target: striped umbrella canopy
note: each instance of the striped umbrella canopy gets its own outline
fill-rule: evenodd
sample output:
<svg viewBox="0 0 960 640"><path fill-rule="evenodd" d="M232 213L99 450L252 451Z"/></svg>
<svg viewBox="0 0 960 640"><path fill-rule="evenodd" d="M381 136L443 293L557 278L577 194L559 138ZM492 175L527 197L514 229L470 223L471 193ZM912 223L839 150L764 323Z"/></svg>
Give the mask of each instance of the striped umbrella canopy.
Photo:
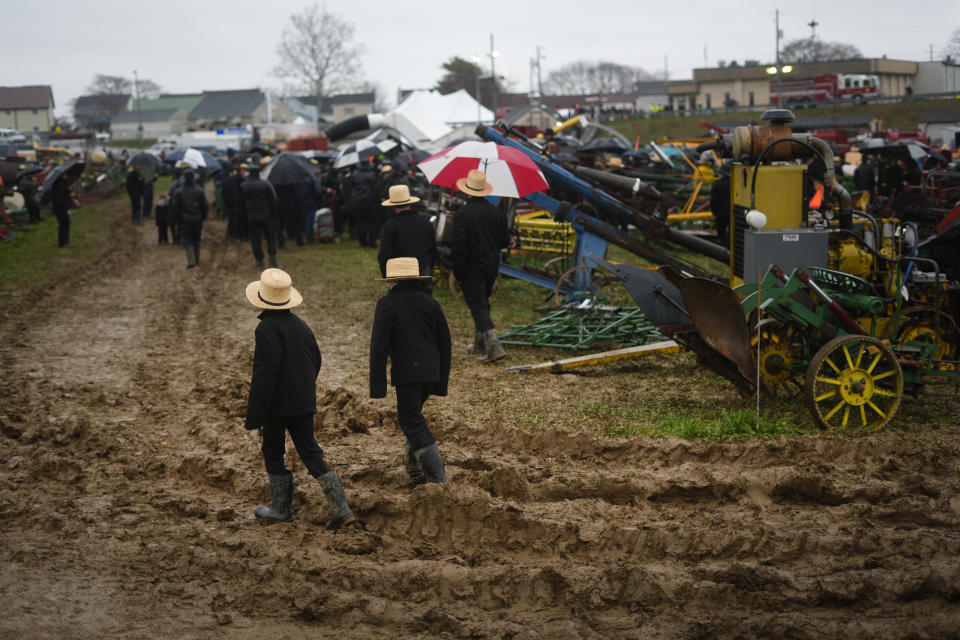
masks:
<svg viewBox="0 0 960 640"><path fill-rule="evenodd" d="M432 155L418 163L417 167L428 179L431 184L452 188L456 188L457 179L465 178L470 170L477 169L486 174L486 180L493 188L491 195L516 198L550 188L542 172L533 160L523 151L491 142L475 141L466 141Z"/></svg>
<svg viewBox="0 0 960 640"><path fill-rule="evenodd" d="M397 143L395 141L388 139L377 141L365 139L361 139L341 150L334 163L334 168L340 168L353 165L358 164L361 158L381 155L397 147Z"/></svg>

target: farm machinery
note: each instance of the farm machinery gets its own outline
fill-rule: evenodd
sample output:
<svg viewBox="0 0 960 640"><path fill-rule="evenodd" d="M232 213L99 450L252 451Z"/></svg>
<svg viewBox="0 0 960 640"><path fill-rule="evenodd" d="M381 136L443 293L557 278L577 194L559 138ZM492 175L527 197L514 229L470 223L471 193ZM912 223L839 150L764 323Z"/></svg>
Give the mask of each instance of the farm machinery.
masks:
<svg viewBox="0 0 960 640"><path fill-rule="evenodd" d="M730 215L730 280L725 284L662 265L656 272L628 265L614 265L595 255L589 259L616 274L645 314L660 331L698 355L702 363L727 379L745 396L759 389L772 394L802 395L816 423L823 428L881 428L893 418L905 393L916 395L938 382L960 387L960 328L960 291L938 262L926 255L928 246L956 245L960 218L941 228L939 237L918 238L916 226L893 218L878 219L851 209L849 196L834 179L833 158L821 142L806 134L792 134L787 126L793 114L778 109L764 115L772 124L770 128L742 127L711 142L710 147L732 159ZM823 198L813 206L810 195L821 182Z"/></svg>

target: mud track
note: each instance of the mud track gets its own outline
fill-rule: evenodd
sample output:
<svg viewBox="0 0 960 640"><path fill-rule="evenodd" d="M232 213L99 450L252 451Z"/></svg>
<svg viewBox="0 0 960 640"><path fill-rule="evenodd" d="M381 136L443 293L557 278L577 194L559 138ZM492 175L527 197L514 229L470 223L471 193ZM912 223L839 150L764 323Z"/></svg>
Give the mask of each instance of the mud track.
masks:
<svg viewBox="0 0 960 640"><path fill-rule="evenodd" d="M302 315L315 327L324 318L317 435L363 524L334 534L321 527L327 512L319 489L290 450L296 481L293 523L269 526L252 520L252 507L268 498L257 437L242 427L256 313L243 307L242 287L256 276L246 248L222 243L223 222L207 223L201 269L186 271L181 250L153 245L153 228L115 227L112 250L21 310L6 309L0 330L0 516L0 638L515 638L956 638L960 627L960 441L956 429L854 437L810 437L724 444L638 438L606 439L579 434L520 430L505 419L477 425L455 418L458 398L469 394L476 377L459 374L441 411L432 400L427 411L447 462L449 485L408 487L399 462L400 440L390 403L369 401L361 384L370 325L355 327L321 302L305 305Z"/></svg>

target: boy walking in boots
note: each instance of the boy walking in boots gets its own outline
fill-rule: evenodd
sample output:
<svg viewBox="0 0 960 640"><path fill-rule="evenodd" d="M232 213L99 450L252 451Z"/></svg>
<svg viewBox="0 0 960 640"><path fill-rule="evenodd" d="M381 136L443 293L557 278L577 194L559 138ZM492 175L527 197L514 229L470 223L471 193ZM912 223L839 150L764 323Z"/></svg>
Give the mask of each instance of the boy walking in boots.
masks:
<svg viewBox="0 0 960 640"><path fill-rule="evenodd" d="M451 338L441 305L420 287L419 281L433 276L421 276L418 261L415 257L400 257L387 260L385 277L376 279L389 285L388 293L378 301L371 338L369 378L371 398L386 398L387 379L386 372L387 357L391 359L391 383L396 389L398 422L406 438L405 468L412 481L446 483L445 467L435 439L422 414L423 404L430 395L446 396L451 362Z"/></svg>
<svg viewBox="0 0 960 640"><path fill-rule="evenodd" d="M292 285L290 275L279 269L271 268L262 272L260 280L250 283L246 289L246 297L253 306L263 310L255 333L256 342L245 426L247 430L262 428L262 451L270 484L271 506L257 506L255 517L268 521L286 521L291 519L291 502L293 491L293 475L284 465L286 431L290 434L298 454L312 476L318 479L333 516L325 525L333 531L353 518L337 473L329 468L314 437L313 417L316 412L316 379L321 366L321 355L313 333L306 323L290 310L302 303L302 296Z"/></svg>

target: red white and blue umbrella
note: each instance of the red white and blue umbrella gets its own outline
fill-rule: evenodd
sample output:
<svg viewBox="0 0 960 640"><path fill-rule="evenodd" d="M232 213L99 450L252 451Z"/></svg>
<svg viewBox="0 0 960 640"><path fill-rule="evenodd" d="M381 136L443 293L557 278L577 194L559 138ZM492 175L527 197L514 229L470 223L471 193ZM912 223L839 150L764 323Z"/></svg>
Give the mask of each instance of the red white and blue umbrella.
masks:
<svg viewBox="0 0 960 640"><path fill-rule="evenodd" d="M519 198L531 193L548 189L549 186L542 172L533 160L521 150L491 142L473 141L466 141L437 153L419 162L417 167L428 179L431 184L452 188L456 188L457 180L465 178L470 170L477 169L484 173L489 184L493 186L492 195L504 197Z"/></svg>

